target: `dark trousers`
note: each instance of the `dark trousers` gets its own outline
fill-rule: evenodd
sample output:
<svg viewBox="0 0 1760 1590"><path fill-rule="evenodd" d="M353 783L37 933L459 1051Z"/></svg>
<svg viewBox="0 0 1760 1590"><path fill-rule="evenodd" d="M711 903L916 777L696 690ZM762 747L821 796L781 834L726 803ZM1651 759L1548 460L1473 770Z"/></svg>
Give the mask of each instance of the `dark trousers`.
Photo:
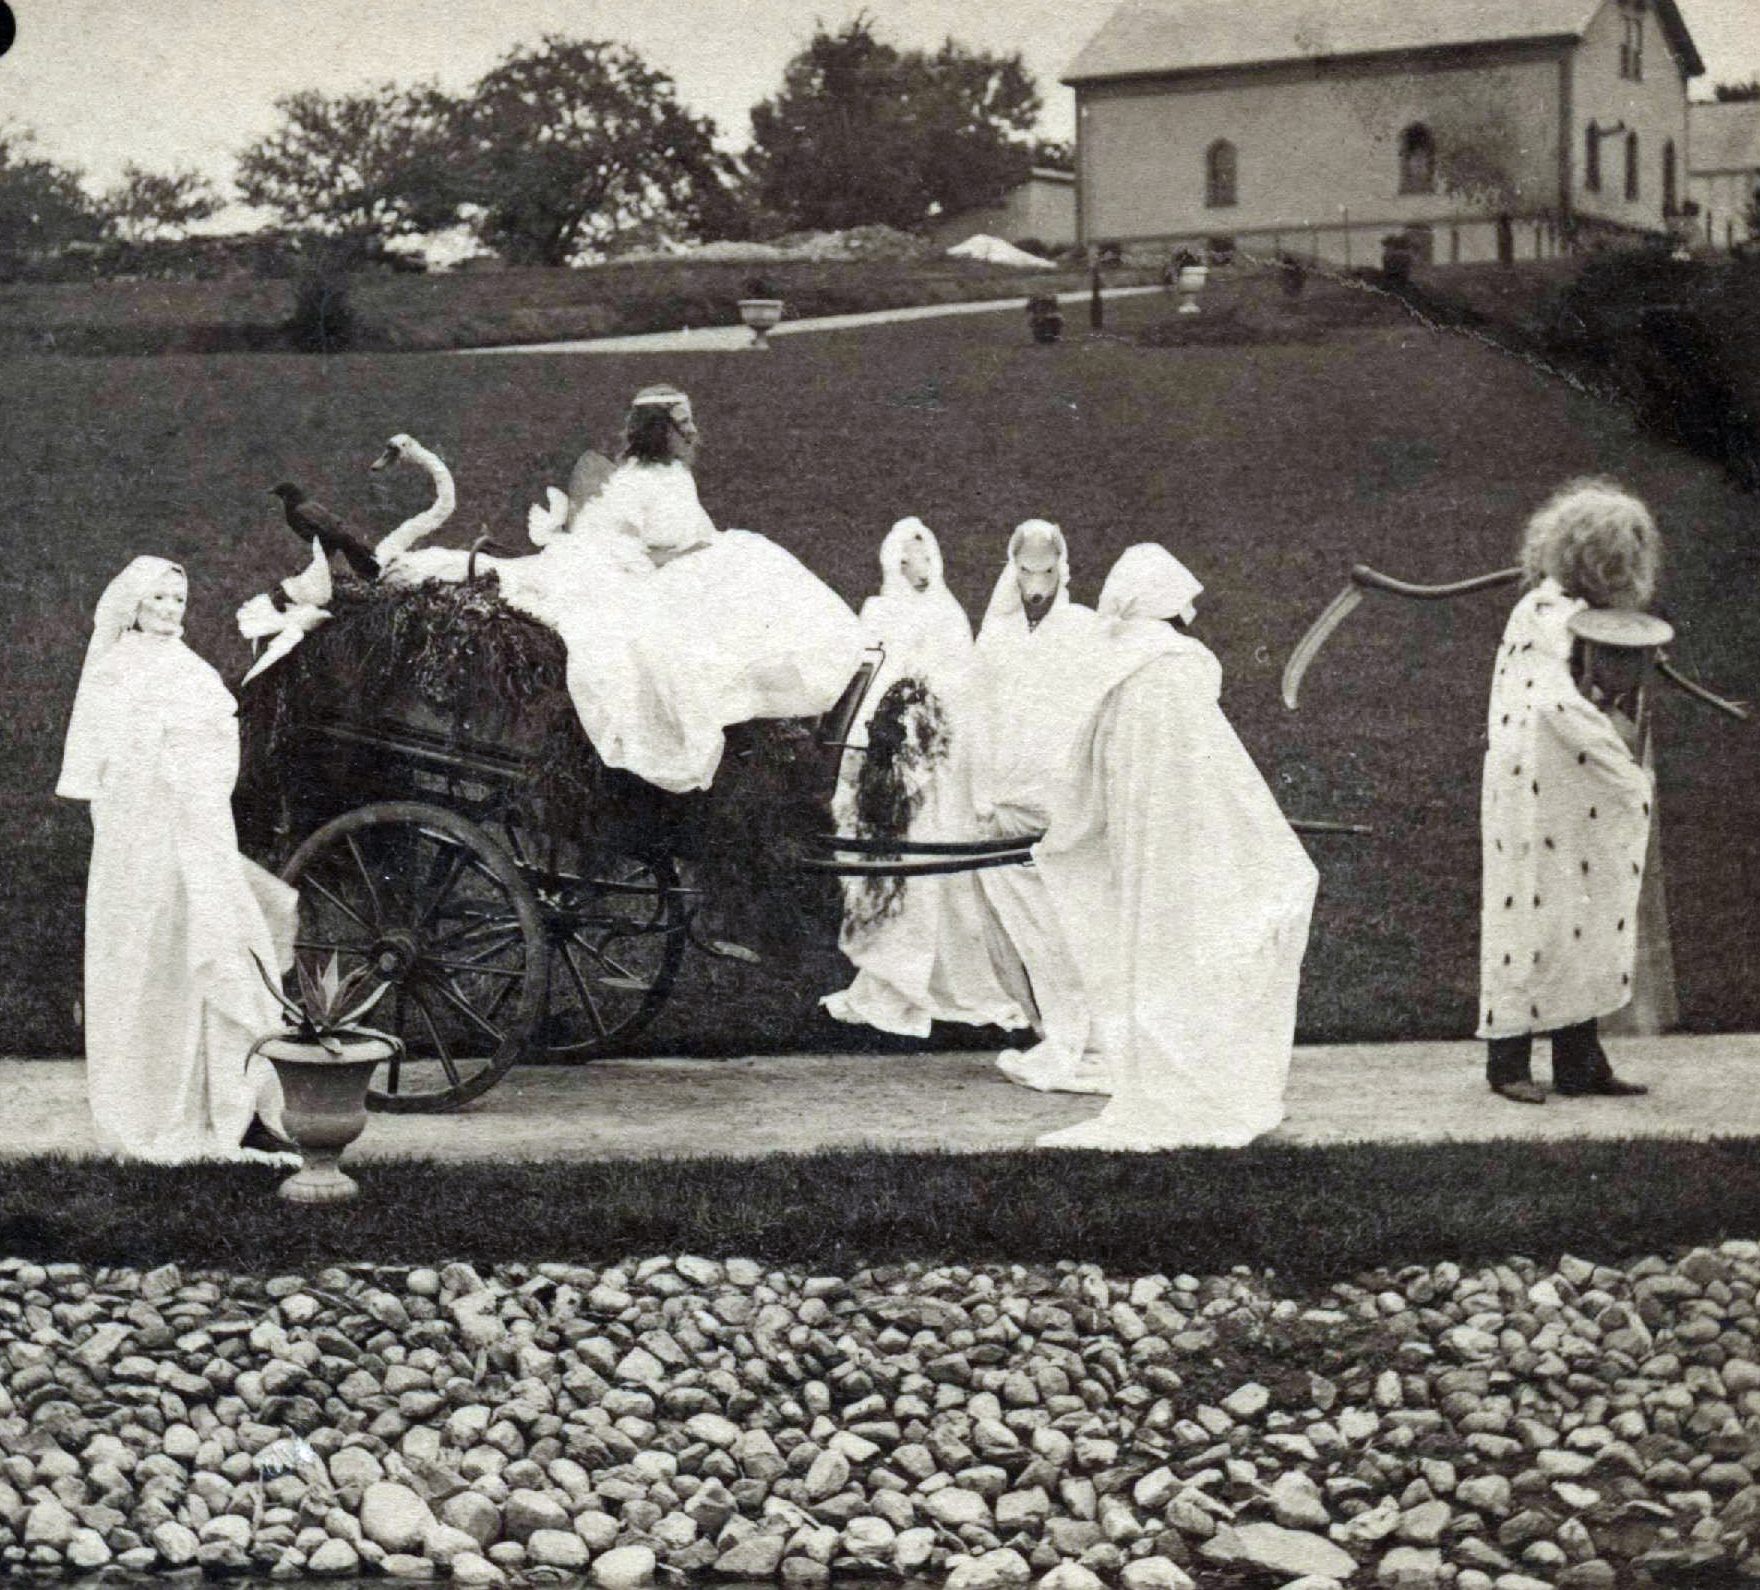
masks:
<svg viewBox="0 0 1760 1590"><path fill-rule="evenodd" d="M1544 1034L1551 1039L1554 1085L1563 1088L1587 1087L1611 1077L1611 1067L1599 1043L1596 1020L1591 1020ZM1494 1088L1532 1080L1531 1065L1534 1034L1488 1040L1487 1082Z"/></svg>

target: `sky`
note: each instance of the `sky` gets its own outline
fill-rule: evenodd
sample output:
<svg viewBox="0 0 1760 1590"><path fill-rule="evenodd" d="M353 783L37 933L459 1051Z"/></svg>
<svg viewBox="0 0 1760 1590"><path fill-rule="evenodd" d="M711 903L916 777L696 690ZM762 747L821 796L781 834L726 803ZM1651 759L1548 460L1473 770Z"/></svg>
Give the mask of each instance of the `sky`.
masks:
<svg viewBox="0 0 1760 1590"><path fill-rule="evenodd" d="M674 79L686 105L714 119L726 143L737 148L749 135L748 108L777 89L785 65L822 22L835 29L865 10L884 39L903 47L934 47L950 35L974 49L1022 53L1045 98L1043 133L1061 139L1073 133L1073 94L1056 79L1114 8L1113 0L643 0L8 0L18 20L18 41L0 60L0 123L33 129L42 153L80 168L101 189L130 161L151 169L194 167L225 182L236 152L275 127L275 98L306 87L336 93L432 78L448 89L463 89L509 50L551 32L625 42ZM1709 69L1693 92L1707 98L1712 82L1760 77L1760 0L1678 0Z"/></svg>

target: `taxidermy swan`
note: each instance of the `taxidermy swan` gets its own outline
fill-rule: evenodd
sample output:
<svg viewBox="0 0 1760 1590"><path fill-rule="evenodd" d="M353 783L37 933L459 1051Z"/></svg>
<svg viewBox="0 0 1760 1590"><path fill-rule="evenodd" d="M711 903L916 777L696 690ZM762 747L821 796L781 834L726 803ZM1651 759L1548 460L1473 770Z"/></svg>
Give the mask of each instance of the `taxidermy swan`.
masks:
<svg viewBox="0 0 1760 1590"><path fill-rule="evenodd" d="M400 460L418 465L429 475L436 488L436 499L430 507L401 524L378 543L373 552L382 569L446 523L456 508L456 496L453 478L443 461L408 434L400 433L391 438L384 451L369 468L376 471Z"/></svg>
<svg viewBox="0 0 1760 1590"><path fill-rule="evenodd" d="M265 639L269 642L240 683L247 683L286 656L306 635L330 617L327 605L333 594L328 554L319 539L312 539L312 561L305 570L280 582L280 591L260 594L239 607L236 616L241 635L254 642Z"/></svg>

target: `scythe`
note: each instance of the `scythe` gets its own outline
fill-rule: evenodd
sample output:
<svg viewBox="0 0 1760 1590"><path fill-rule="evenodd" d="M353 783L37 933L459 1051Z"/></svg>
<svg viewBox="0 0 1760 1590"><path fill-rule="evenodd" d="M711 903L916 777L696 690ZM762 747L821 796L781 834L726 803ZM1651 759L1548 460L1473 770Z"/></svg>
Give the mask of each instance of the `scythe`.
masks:
<svg viewBox="0 0 1760 1590"><path fill-rule="evenodd" d="M1284 705L1292 711L1298 707L1301 682L1320 650L1371 590L1415 600L1443 600L1515 584L1521 578L1521 568L1504 569L1452 583L1426 586L1394 578L1360 563L1352 568L1349 583L1334 597L1293 649L1282 673L1281 688ZM1665 655L1658 654L1656 666L1661 677L1690 696L1737 720L1748 721L1753 713L1746 703L1727 699L1682 674Z"/></svg>

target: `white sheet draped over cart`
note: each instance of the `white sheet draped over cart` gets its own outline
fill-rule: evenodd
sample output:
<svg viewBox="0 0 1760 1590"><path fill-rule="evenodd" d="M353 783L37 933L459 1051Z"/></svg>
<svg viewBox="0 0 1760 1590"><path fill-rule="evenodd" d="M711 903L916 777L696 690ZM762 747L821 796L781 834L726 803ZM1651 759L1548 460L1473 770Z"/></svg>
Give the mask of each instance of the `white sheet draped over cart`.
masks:
<svg viewBox="0 0 1760 1590"><path fill-rule="evenodd" d="M1570 618L1586 606L1548 579L1518 602L1505 629L1491 691L1481 801L1483 863L1480 1038L1553 1030L1612 1013L1632 999L1641 884L1652 827L1653 782L1604 713L1580 693L1570 674Z"/></svg>
<svg viewBox="0 0 1760 1590"><path fill-rule="evenodd" d="M282 1094L272 1068L261 1058L244 1065L252 1043L282 1027L281 1012L250 958L253 950L270 969L291 966L297 894L239 853L230 801L240 759L235 701L216 672L174 635L150 635L128 628L144 595L175 565L144 557L131 564L104 595L76 699L57 794L91 803L93 843L85 906L85 1042L89 1095L98 1147L119 1156L164 1162L267 1158L238 1146L254 1115L279 1132Z"/></svg>
<svg viewBox="0 0 1760 1590"><path fill-rule="evenodd" d="M933 1020L1020 1029L1030 1024L1022 1002L1004 988L996 968L1010 956L974 875L965 873L906 880L889 914L869 924L860 917L864 880L845 880L846 916L839 946L858 971L850 987L825 996L821 1004L838 1020L909 1037L928 1037ZM850 733L851 745L866 746L868 724L888 689L900 679L913 678L924 683L940 708L949 743L943 760L927 769L921 804L905 837L914 841L959 841L979 837L970 793L971 727L967 698L973 646L969 619L944 582L939 545L922 521L908 518L896 524L881 545L882 591L865 602L860 616L865 644L884 644L886 654ZM863 763L860 751L847 752L832 809L840 833L856 833L855 780ZM923 548L929 567L928 585L920 591L906 577L902 563L912 542Z"/></svg>
<svg viewBox="0 0 1760 1590"><path fill-rule="evenodd" d="M1318 873L1219 706L1221 667L1206 647L1160 620L1188 608L1197 586L1170 555L1125 554L1103 592L1101 613L1108 630L1095 655L1092 705L1035 856L1094 1006L1096 1035L1112 1076L1112 1100L1098 1117L1040 1139L1041 1145L1129 1150L1242 1145L1279 1124L1293 1039L1300 972Z"/></svg>
<svg viewBox="0 0 1760 1590"><path fill-rule="evenodd" d="M1092 665L1097 619L1093 610L1069 600L1067 546L1058 530L1059 558L1056 596L1036 627L1029 628L1012 560L1006 564L995 586L976 643L972 705L982 735L973 767L971 793L986 838L1041 834L1049 820L1057 780L1083 722L1084 682ZM1090 1011L1081 976L1040 873L1030 867L988 869L977 876L1015 953L1001 968L1010 981L1028 980L1041 1044L1027 1055L1030 1062L1074 1069L1089 1046Z"/></svg>
<svg viewBox="0 0 1760 1590"><path fill-rule="evenodd" d="M532 557L491 561L508 603L556 629L568 648L568 685L583 726L603 760L675 793L709 787L720 761L726 727L755 718L816 717L834 705L861 661L860 627L848 605L786 550L753 531L716 529L699 504L693 477L683 463L655 464L619 464L600 496L583 505L570 530ZM456 575L460 570L437 562L419 572Z"/></svg>

